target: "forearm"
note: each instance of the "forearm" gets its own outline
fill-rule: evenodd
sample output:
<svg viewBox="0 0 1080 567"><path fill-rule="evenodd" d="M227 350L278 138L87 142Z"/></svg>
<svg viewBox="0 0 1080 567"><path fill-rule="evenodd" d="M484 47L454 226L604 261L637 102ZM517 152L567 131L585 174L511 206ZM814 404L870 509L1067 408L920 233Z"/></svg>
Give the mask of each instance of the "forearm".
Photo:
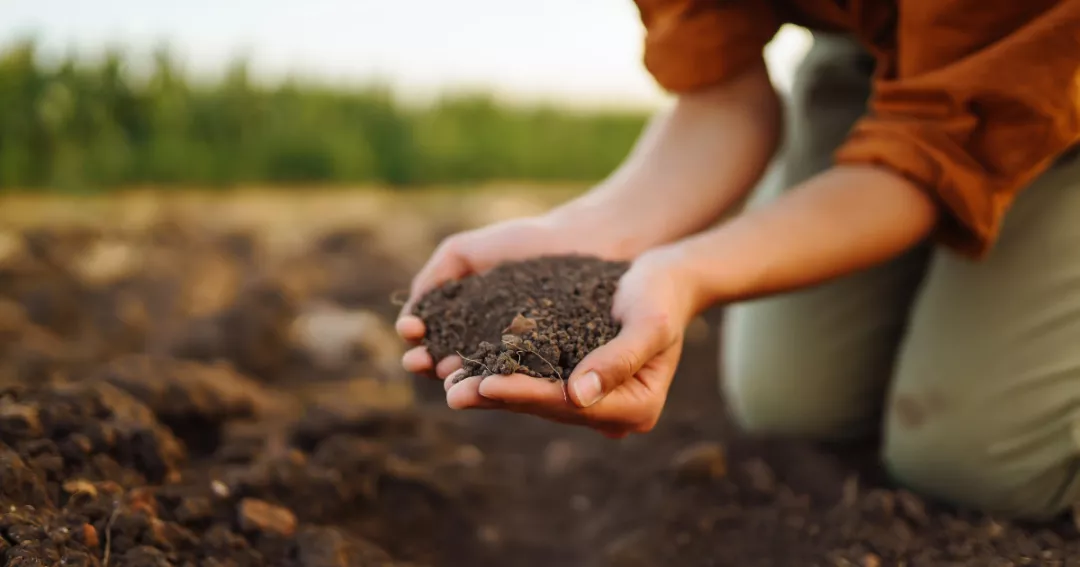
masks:
<svg viewBox="0 0 1080 567"><path fill-rule="evenodd" d="M746 212L720 227L670 246L668 251L685 273L686 281L693 282L694 309L698 311L714 303L730 303L804 288L887 261L924 240L933 228L938 216L936 205L920 188L899 176L883 169L867 167L836 167L793 189L769 205Z"/></svg>
<svg viewBox="0 0 1080 567"><path fill-rule="evenodd" d="M570 203L561 211L604 227L605 232L619 236L619 246L631 257L655 245L673 241L706 228L746 194L759 180L776 150L781 124L780 103L764 69L756 69L720 87L681 97L673 109L655 118L640 138L633 152L609 179L582 197Z"/></svg>

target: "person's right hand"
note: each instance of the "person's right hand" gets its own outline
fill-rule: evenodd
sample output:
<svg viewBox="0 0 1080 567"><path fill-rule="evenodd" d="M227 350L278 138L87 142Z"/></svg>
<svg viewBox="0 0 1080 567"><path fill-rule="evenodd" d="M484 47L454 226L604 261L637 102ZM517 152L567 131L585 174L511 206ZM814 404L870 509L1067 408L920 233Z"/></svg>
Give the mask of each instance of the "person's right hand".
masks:
<svg viewBox="0 0 1080 567"><path fill-rule="evenodd" d="M402 364L406 371L419 374L435 375L442 380L461 367L461 359L455 355L435 362L424 346L418 345L426 331L423 321L412 313L412 307L425 293L446 282L486 271L505 261L513 261L548 255L573 254L587 254L609 259L625 259L626 254L620 250L626 248L618 239L611 236L618 231L592 223L563 211L557 210L545 215L505 221L482 228L453 235L442 242L412 282L409 297L396 324L396 330L403 339L415 346L403 355Z"/></svg>

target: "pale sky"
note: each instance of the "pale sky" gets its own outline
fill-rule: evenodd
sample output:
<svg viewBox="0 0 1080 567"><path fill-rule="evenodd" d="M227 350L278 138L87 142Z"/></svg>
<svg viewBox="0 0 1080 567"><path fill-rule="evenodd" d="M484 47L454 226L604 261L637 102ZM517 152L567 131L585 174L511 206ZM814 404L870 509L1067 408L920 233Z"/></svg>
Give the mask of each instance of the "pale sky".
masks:
<svg viewBox="0 0 1080 567"><path fill-rule="evenodd" d="M0 0L0 41L7 42L31 33L52 53L72 49L90 56L110 44L144 53L165 41L190 70L217 73L235 56L246 55L258 75L274 79L294 72L331 81L363 82L378 77L414 98L452 90L482 88L513 98L554 100L562 103L654 105L664 98L641 65L641 26L633 0L256 0ZM778 85L786 87L791 69L808 46L810 37L801 29L784 29L766 53Z"/></svg>

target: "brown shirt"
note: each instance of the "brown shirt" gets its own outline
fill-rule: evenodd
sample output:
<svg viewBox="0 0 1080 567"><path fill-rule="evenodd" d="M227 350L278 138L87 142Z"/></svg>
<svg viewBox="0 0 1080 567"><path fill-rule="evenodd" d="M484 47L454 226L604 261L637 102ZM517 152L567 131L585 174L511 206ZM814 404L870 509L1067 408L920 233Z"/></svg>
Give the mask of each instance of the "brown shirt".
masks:
<svg viewBox="0 0 1080 567"><path fill-rule="evenodd" d="M948 214L939 232L940 241L968 255L981 258L992 247L1004 215L1018 192L1080 140L1080 0L636 0L646 30L645 65L663 88L678 93L710 86L763 62L763 49L784 22L814 29L851 32L878 60L869 110L836 153L837 163L886 166L929 190Z"/></svg>

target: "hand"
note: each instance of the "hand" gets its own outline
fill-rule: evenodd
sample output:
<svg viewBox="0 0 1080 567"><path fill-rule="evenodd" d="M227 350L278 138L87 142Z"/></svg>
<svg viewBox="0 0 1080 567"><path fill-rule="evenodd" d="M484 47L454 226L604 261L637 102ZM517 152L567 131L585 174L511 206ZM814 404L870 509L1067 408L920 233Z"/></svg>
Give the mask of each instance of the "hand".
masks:
<svg viewBox="0 0 1080 567"><path fill-rule="evenodd" d="M569 385L518 374L506 376L470 377L452 385L453 380L446 380L448 406L457 409L474 408L501 409L530 414L560 422L588 426L612 438L620 438L632 433L643 433L653 429L660 416L682 351L685 329L697 310L696 286L681 265L683 261L677 249L658 249L640 256L621 279L613 301L613 315L623 326L614 339L589 354L570 375Z"/></svg>
<svg viewBox="0 0 1080 567"><path fill-rule="evenodd" d="M556 254L587 254L609 259L624 259L632 252L618 236L620 231L609 226L597 216L588 214L583 206L573 209L558 209L546 215L506 221L483 228L457 234L445 240L437 249L412 282L409 299L403 308L396 325L397 332L402 338L415 346L403 355L402 364L406 371L419 374L433 374L442 380L462 366L459 356L452 356L440 361L434 361L424 346L417 345L426 333L423 321L411 314L413 304L427 292L443 283L487 270L502 262Z"/></svg>

